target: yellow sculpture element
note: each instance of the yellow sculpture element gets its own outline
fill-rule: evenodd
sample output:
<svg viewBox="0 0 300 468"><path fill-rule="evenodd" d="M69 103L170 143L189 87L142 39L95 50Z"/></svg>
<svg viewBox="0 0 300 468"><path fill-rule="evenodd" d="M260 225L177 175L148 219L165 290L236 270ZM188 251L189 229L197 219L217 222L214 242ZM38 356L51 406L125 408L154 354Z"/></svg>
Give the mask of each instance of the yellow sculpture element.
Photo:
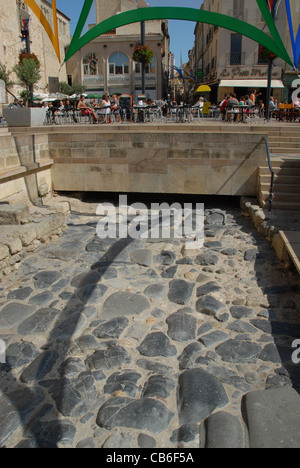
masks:
<svg viewBox="0 0 300 468"><path fill-rule="evenodd" d="M58 32L57 11L56 4L56 0L52 0L53 20L54 27L54 31L52 30L50 25L48 21L38 5L37 5L35 0L24 0L25 2L37 17L44 28L53 46L57 56L59 63L61 60L59 42Z"/></svg>

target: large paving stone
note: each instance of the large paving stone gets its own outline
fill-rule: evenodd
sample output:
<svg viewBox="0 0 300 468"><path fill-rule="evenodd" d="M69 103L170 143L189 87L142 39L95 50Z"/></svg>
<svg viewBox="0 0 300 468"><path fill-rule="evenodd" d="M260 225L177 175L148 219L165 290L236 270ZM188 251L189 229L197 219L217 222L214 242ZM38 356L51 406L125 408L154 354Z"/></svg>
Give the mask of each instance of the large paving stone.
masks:
<svg viewBox="0 0 300 468"><path fill-rule="evenodd" d="M23 371L20 377L21 382L26 383L37 382L43 379L52 369L59 357L59 354L55 351L48 350L42 353Z"/></svg>
<svg viewBox="0 0 300 468"><path fill-rule="evenodd" d="M45 271L47 270L39 272L34 276L35 287L38 289L47 289L55 282L59 280L62 276L62 274L58 271Z"/></svg>
<svg viewBox="0 0 300 468"><path fill-rule="evenodd" d="M168 297L171 302L181 305L186 305L189 301L191 298L193 292L194 286L194 285L195 284L186 282L185 280L176 279L170 282L170 287Z"/></svg>
<svg viewBox="0 0 300 468"><path fill-rule="evenodd" d="M119 338L122 333L128 325L129 324L129 320L125 317L118 317L111 320L100 325L95 329L93 333L96 337L101 339L106 338Z"/></svg>
<svg viewBox="0 0 300 468"><path fill-rule="evenodd" d="M126 364L130 363L130 359L128 354L126 350L120 346L115 345L105 350L98 350L92 355L87 358L85 362L87 366L90 370L109 370L118 368Z"/></svg>
<svg viewBox="0 0 300 468"><path fill-rule="evenodd" d="M300 448L300 433L299 429L300 413L300 399L299 395L293 388L285 386L281 388L273 388L266 391L251 392L246 395L244 402L249 433L250 448L271 448L275 449L282 448Z"/></svg>
<svg viewBox="0 0 300 468"><path fill-rule="evenodd" d="M214 376L199 368L186 370L179 378L178 403L179 420L181 425L194 423L198 423L207 418L217 409L221 408L227 405L229 401L224 388L220 381Z"/></svg>
<svg viewBox="0 0 300 468"><path fill-rule="evenodd" d="M0 328L7 329L13 328L15 326L35 311L36 307L32 305L28 305L20 303L14 302L4 307L0 312Z"/></svg>
<svg viewBox="0 0 300 468"><path fill-rule="evenodd" d="M146 337L137 349L142 355L150 357L158 356L162 356L167 357L176 355L177 351L175 346L171 345L168 337L161 332L155 332L146 336Z"/></svg>
<svg viewBox="0 0 300 468"><path fill-rule="evenodd" d="M256 343L244 341L233 340L229 340L224 343L219 345L216 349L216 353L221 356L222 360L226 362L239 363L254 363L256 358L257 358L262 350L262 348Z"/></svg>
<svg viewBox="0 0 300 468"><path fill-rule="evenodd" d="M21 335L35 335L46 332L52 324L57 316L59 312L58 310L50 308L44 308L39 310L32 315L19 325L17 332Z"/></svg>
<svg viewBox="0 0 300 468"><path fill-rule="evenodd" d="M8 439L27 421L29 417L38 407L44 401L44 391L40 388L33 389L27 388L20 388L7 395L0 395L0 446L5 444Z"/></svg>
<svg viewBox="0 0 300 468"><path fill-rule="evenodd" d="M189 341L195 339L196 335L197 321L192 315L184 313L180 311L168 317L166 321L168 325L168 335L172 340L181 342L185 341Z"/></svg>
<svg viewBox="0 0 300 468"><path fill-rule="evenodd" d="M148 431L152 433L157 434L167 429L174 416L174 414L160 401L150 398L146 398L138 400L134 400L129 398L118 397L108 400L100 409L96 421L99 426L110 430L116 427L126 427Z"/></svg>
<svg viewBox="0 0 300 468"><path fill-rule="evenodd" d="M109 319L122 316L135 316L140 314L144 311L150 308L150 304L147 298L139 294L135 294L127 292L117 292L108 297L105 301L102 309L101 316L102 319Z"/></svg>
<svg viewBox="0 0 300 468"><path fill-rule="evenodd" d="M78 417L87 413L97 401L98 393L94 384L94 380L90 373L85 372L79 375L75 380L65 379L64 378L57 381L50 389L50 393L56 404L58 411L64 416Z"/></svg>
<svg viewBox="0 0 300 468"><path fill-rule="evenodd" d="M197 312L207 315L215 317L217 319L221 317L222 315L226 314L228 310L226 306L222 303L213 297L211 296L204 296L198 300L196 304L196 308Z"/></svg>
<svg viewBox="0 0 300 468"><path fill-rule="evenodd" d="M204 423L206 432L205 443L202 448L217 449L240 448L245 448L245 436L243 427L240 420L237 417L225 412L220 411L208 418Z"/></svg>

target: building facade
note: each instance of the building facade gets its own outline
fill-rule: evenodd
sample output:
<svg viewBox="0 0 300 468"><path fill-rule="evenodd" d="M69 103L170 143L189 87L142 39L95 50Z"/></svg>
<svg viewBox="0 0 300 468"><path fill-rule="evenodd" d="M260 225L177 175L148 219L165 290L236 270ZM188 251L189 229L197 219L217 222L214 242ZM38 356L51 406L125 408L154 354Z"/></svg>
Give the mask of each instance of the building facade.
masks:
<svg viewBox="0 0 300 468"><path fill-rule="evenodd" d="M259 58L259 44L243 36L228 30L210 25L198 23L195 29L195 43L190 55L189 65L197 78L197 86L202 83L208 84L212 88L211 99L216 104L222 100L225 93L235 92L238 96L244 96L255 90L261 94L261 99L265 99L268 73L268 66L266 61ZM204 0L202 9L219 13L239 19L255 26L267 33L268 29L256 1L234 0ZM292 68L278 58L273 61L272 80L272 92L275 98L280 101L289 99L292 91L291 84L296 75ZM290 55L292 56L291 44L286 13L285 1L279 3L276 21L276 25ZM299 2L293 0L291 4L295 23L299 25Z"/></svg>
<svg viewBox="0 0 300 468"><path fill-rule="evenodd" d="M41 64L41 78L35 92L47 93L50 91L51 79L54 78L59 81L67 81L67 75L66 66L60 64L50 41L44 29L37 18L24 1L20 0L1 0L0 5L0 63L6 66L7 70L11 70L18 61L18 57L21 52L25 50L25 42L21 42L21 28L23 19L29 19L30 30L31 52L37 56ZM60 11L57 11L59 40L60 40L60 49L62 60L65 55L65 47L70 44L71 39L70 32L70 19ZM37 4L46 17L51 27L53 28L53 16L51 3L46 0L36 0ZM18 96L21 90L17 84L12 91ZM16 82L16 77L12 72L11 77L12 81ZM13 99L8 96L7 100Z"/></svg>
<svg viewBox="0 0 300 468"><path fill-rule="evenodd" d="M99 93L116 94L129 93L136 99L142 90L142 82L141 65L133 61L132 57L136 45L141 42L141 29L140 24L131 24L112 31L97 38L85 46L70 59L67 64L68 74L73 83L80 83L84 85L88 94ZM168 20L146 21L146 44L154 51L154 57L151 64L146 66L146 93L148 98L160 100L167 91L169 72L169 43ZM97 24L114 15L137 8L144 8L149 6L144 0L100 0L95 0L96 10L96 24Z"/></svg>

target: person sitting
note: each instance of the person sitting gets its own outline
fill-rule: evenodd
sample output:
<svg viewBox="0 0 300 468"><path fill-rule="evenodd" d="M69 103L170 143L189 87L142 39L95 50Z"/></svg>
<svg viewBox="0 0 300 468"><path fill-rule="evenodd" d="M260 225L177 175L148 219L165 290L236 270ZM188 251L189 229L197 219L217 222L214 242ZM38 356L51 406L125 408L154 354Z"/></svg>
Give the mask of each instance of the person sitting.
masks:
<svg viewBox="0 0 300 468"><path fill-rule="evenodd" d="M234 115L234 121L237 121L237 116L239 112L238 105L239 107L239 102L236 97L236 94L231 92L228 100L227 103L227 108L230 112L228 115L228 120L231 121L232 119L232 113L234 113L237 115Z"/></svg>
<svg viewBox="0 0 300 468"><path fill-rule="evenodd" d="M259 100L259 117L263 118L264 116L265 118L265 106L263 101L261 100Z"/></svg>
<svg viewBox="0 0 300 468"><path fill-rule="evenodd" d="M13 108L19 108L23 107L21 106L19 101L17 100L19 99L14 99L13 103L10 103L8 106L8 108L12 109Z"/></svg>
<svg viewBox="0 0 300 468"><path fill-rule="evenodd" d="M119 112L119 103L118 98L116 94L115 93L112 97L111 102L111 114L116 118L118 122L120 121Z"/></svg>
<svg viewBox="0 0 300 468"><path fill-rule="evenodd" d="M222 116L222 120L225 121L227 105L228 103L228 97L226 93L224 96L224 98L222 102L221 100L220 107L220 111Z"/></svg>
<svg viewBox="0 0 300 468"><path fill-rule="evenodd" d="M109 98L108 95L104 94L102 98L102 100L100 104L100 110L97 111L98 115L100 116L101 122L104 122L104 115L105 117L105 121L111 123L111 117L110 119L111 109L111 103Z"/></svg>
<svg viewBox="0 0 300 468"><path fill-rule="evenodd" d="M87 107L84 101L85 101L85 99L84 95L82 95L78 103L77 108L80 109L82 115L85 116L90 116L93 118L93 122L96 123L97 123L97 117L94 110L90 108Z"/></svg>

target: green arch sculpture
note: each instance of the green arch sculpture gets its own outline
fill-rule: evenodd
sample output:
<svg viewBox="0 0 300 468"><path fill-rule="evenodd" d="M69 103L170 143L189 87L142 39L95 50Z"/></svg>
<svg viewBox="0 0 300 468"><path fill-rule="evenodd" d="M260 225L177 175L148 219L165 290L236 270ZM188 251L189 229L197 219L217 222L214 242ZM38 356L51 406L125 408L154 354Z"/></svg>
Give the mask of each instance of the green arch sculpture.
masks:
<svg viewBox="0 0 300 468"><path fill-rule="evenodd" d="M178 20L206 23L225 28L245 36L266 47L277 55L290 65L293 66L293 62L289 56L266 4L265 0L256 0L266 21L272 36L270 36L254 26L232 17L218 13L189 8L179 7L153 7L137 9L122 13L107 19L97 25L81 37L80 37L93 2L93 0L86 0L70 46L65 58L65 61L69 60L78 50L99 36L112 30L129 24L152 20L161 20L165 19Z"/></svg>

